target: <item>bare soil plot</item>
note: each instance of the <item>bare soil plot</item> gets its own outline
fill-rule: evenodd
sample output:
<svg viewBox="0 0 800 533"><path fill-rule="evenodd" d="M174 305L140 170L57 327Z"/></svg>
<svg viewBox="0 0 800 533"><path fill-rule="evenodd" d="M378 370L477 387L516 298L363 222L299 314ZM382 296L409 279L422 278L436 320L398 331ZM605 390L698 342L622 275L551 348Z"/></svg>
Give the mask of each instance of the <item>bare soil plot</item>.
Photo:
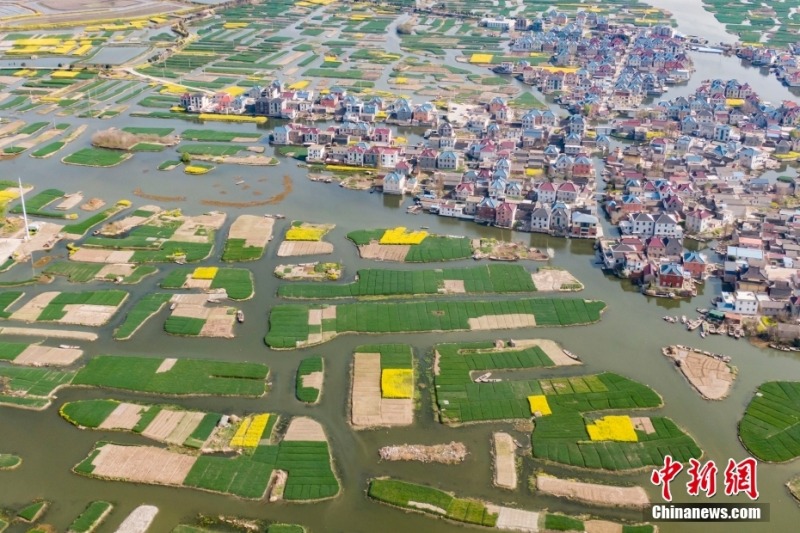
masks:
<svg viewBox="0 0 800 533"><path fill-rule="evenodd" d="M445 464L456 464L464 461L468 452L466 447L463 443L457 442L451 442L447 444L429 445L394 445L383 447L379 450L379 454L382 460L393 461L419 461L425 463L433 462Z"/></svg>
<svg viewBox="0 0 800 533"><path fill-rule="evenodd" d="M177 361L177 358L165 358L159 366L156 371L156 373L163 373L167 372L173 368Z"/></svg>
<svg viewBox="0 0 800 533"><path fill-rule="evenodd" d="M99 198L90 198L87 202L80 206L80 209L86 211L95 211L103 207L106 203L105 201Z"/></svg>
<svg viewBox="0 0 800 533"><path fill-rule="evenodd" d="M332 319L336 319L336 305L328 305L322 309L322 319L325 320Z"/></svg>
<svg viewBox="0 0 800 533"><path fill-rule="evenodd" d="M663 349L663 354L674 360L678 368L693 388L697 390L703 398L711 400L721 400L727 396L735 378L733 370L730 365L721 359L687 347L679 346L671 346Z"/></svg>
<svg viewBox="0 0 800 533"><path fill-rule="evenodd" d="M569 272L565 270L555 269L540 269L535 273L531 273L532 280L537 290L542 292L555 291L574 291L583 289L583 284Z"/></svg>
<svg viewBox="0 0 800 533"><path fill-rule="evenodd" d="M58 330L24 327L1 327L0 334L7 335L32 336L47 338L58 338L79 340L92 341L97 340L98 336L97 333L80 331L59 329Z"/></svg>
<svg viewBox="0 0 800 533"><path fill-rule="evenodd" d="M302 376L302 386L305 388L315 388L321 392L323 386L324 380L324 373L317 371Z"/></svg>
<svg viewBox="0 0 800 533"><path fill-rule="evenodd" d="M423 502L409 501L407 506L416 508L433 512L438 514L445 515L447 514L447 510L443 509L432 504Z"/></svg>
<svg viewBox="0 0 800 533"><path fill-rule="evenodd" d="M119 429L132 430L140 420L140 414L146 407L138 404L124 403L120 403L112 412L98 427L100 429Z"/></svg>
<svg viewBox="0 0 800 533"><path fill-rule="evenodd" d="M53 347L38 345L30 345L21 354L14 359L13 363L16 364L32 366L67 366L75 362L83 353L82 349Z"/></svg>
<svg viewBox="0 0 800 533"><path fill-rule="evenodd" d="M167 438L178 425L183 418L185 412L163 409L155 417L142 432L143 435L154 440L165 441Z"/></svg>
<svg viewBox="0 0 800 533"><path fill-rule="evenodd" d="M486 510L491 513L496 513L498 516L496 527L503 530L511 530L535 533L539 531L538 525L540 513L489 504Z"/></svg>
<svg viewBox="0 0 800 533"><path fill-rule="evenodd" d="M308 325L321 325L322 317L322 309L310 309L308 317Z"/></svg>
<svg viewBox="0 0 800 533"><path fill-rule="evenodd" d="M652 420L648 417L631 417L631 420L636 430L644 431L647 434L655 434L655 429L652 423Z"/></svg>
<svg viewBox="0 0 800 533"><path fill-rule="evenodd" d="M199 336L207 337L226 338L234 338L233 328L236 322L235 309L231 307L211 307L206 322L200 332Z"/></svg>
<svg viewBox="0 0 800 533"><path fill-rule="evenodd" d="M413 422L413 399L382 399L380 386L381 376L380 354L356 353L354 357L351 393L351 421L356 430L371 427L409 425Z"/></svg>
<svg viewBox="0 0 800 533"><path fill-rule="evenodd" d="M332 254L334 249L333 244L322 241L283 241L280 246L277 255L280 257L294 256L313 255Z"/></svg>
<svg viewBox="0 0 800 533"><path fill-rule="evenodd" d="M383 261L390 261L403 262L410 249L410 245L381 245L376 240L366 245L358 246L360 256L365 259L371 259Z"/></svg>
<svg viewBox="0 0 800 533"><path fill-rule="evenodd" d="M463 280L444 280L444 289L445 293L458 294L466 293L466 292Z"/></svg>
<svg viewBox="0 0 800 533"><path fill-rule="evenodd" d="M539 475L536 479L537 490L547 494L576 500L594 505L616 507L643 507L651 503L643 487L621 487L581 482L572 480L561 479L547 475Z"/></svg>
<svg viewBox="0 0 800 533"><path fill-rule="evenodd" d="M101 280L111 277L115 278L120 277L124 278L130 276L136 268L136 265L125 263L119 264L108 264L102 267L100 271L95 275L94 279Z"/></svg>
<svg viewBox="0 0 800 533"><path fill-rule="evenodd" d="M135 227L143 224L151 218L150 216L146 217L142 216L130 215L120 220L107 223L100 230L100 234L106 236L115 236L131 230ZM162 210L159 206L151 205L147 205L139 208L138 210L141 210L151 212L155 214L161 212Z"/></svg>
<svg viewBox="0 0 800 533"><path fill-rule="evenodd" d="M509 434L502 432L495 432L493 436L494 470L494 484L499 487L513 490L517 488L516 446L513 438Z"/></svg>
<svg viewBox="0 0 800 533"><path fill-rule="evenodd" d="M65 195L65 199L54 207L57 210L67 210L71 209L75 207L82 202L84 197L82 193L75 193L68 196Z"/></svg>
<svg viewBox="0 0 800 533"><path fill-rule="evenodd" d="M291 420L283 439L285 441L316 441L325 442L327 439L323 427L316 421L307 417L296 417Z"/></svg>
<svg viewBox="0 0 800 533"><path fill-rule="evenodd" d="M100 326L108 322L117 310L119 306L96 305L86 304L69 304L64 306L65 316L56 322L63 324L68 324L92 326Z"/></svg>
<svg viewBox="0 0 800 533"><path fill-rule="evenodd" d="M205 243L209 241L209 236L203 232L197 234L199 229L213 230L217 230L224 224L226 217L226 213L222 212L211 212L202 215L194 216L186 216L182 217L183 223L175 232L170 240L182 242L194 242Z"/></svg>
<svg viewBox="0 0 800 533"><path fill-rule="evenodd" d="M145 533L149 528L158 512L158 507L147 505L143 505L138 507L127 516L115 533Z"/></svg>
<svg viewBox="0 0 800 533"><path fill-rule="evenodd" d="M183 288L192 289L201 289L206 290L210 289L212 284L213 280L205 279L195 279L191 277L188 277L183 284Z"/></svg>
<svg viewBox="0 0 800 533"><path fill-rule="evenodd" d="M272 238L272 233L275 220L273 218L250 215L240 215L232 224L229 231L228 239L245 239L244 246L264 247Z"/></svg>
<svg viewBox="0 0 800 533"><path fill-rule="evenodd" d="M35 251L46 250L50 250L57 242L63 238L61 231L64 225L47 222L39 222L39 230L32 236L30 240L22 242L16 249L19 261L29 258L31 253ZM18 238L23 238L24 229L21 228Z"/></svg>
<svg viewBox="0 0 800 533"><path fill-rule="evenodd" d="M471 330L488 330L511 329L536 326L535 314L517 314L493 315L485 315L475 318L469 318L468 322Z"/></svg>
<svg viewBox="0 0 800 533"><path fill-rule="evenodd" d="M583 364L579 361L571 358L566 355L561 347L554 341L547 339L524 339L520 340L514 339L514 349L525 348L533 346L538 346L552 360L555 365L559 366L578 365Z"/></svg>
<svg viewBox="0 0 800 533"><path fill-rule="evenodd" d="M92 461L94 476L144 483L171 485L181 485L196 461L196 457L149 446L124 446L112 444L105 444Z"/></svg>
<svg viewBox="0 0 800 533"><path fill-rule="evenodd" d="M100 249L94 249L81 247L69 257L72 261L99 263L128 263L135 251L119 251Z"/></svg>
<svg viewBox="0 0 800 533"><path fill-rule="evenodd" d="M623 533L623 526L624 525L612 522L600 520L589 520L584 522L585 533Z"/></svg>
<svg viewBox="0 0 800 533"><path fill-rule="evenodd" d="M48 291L35 296L27 302L18 310L11 314L10 318L16 320L22 320L30 322L36 321L46 306L60 293L55 291Z"/></svg>

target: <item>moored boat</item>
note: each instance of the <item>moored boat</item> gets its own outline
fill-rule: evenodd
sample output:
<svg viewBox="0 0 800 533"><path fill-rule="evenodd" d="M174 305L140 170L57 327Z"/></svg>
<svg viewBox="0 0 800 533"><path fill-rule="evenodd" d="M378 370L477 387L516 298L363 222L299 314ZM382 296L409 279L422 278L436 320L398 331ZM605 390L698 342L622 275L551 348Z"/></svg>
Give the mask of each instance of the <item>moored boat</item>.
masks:
<svg viewBox="0 0 800 533"><path fill-rule="evenodd" d="M578 361L580 360L578 356L572 352L565 349L562 349L563 353L568 357L574 360Z"/></svg>
<svg viewBox="0 0 800 533"><path fill-rule="evenodd" d="M59 344L59 348L66 349L80 349L80 347L76 345Z"/></svg>
<svg viewBox="0 0 800 533"><path fill-rule="evenodd" d="M242 310L237 310L236 315L236 319L238 323L243 323L244 321L244 314Z"/></svg>

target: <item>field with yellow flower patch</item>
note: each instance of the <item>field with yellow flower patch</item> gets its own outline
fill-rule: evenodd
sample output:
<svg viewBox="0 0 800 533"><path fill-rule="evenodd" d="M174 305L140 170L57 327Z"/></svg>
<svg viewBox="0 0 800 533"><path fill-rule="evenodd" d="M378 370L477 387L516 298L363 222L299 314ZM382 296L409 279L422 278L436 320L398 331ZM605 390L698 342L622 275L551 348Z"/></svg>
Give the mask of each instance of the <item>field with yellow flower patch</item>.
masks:
<svg viewBox="0 0 800 533"><path fill-rule="evenodd" d="M638 438L630 417L625 415L608 416L598 419L593 423L589 423L585 426L592 441L638 442Z"/></svg>
<svg viewBox="0 0 800 533"><path fill-rule="evenodd" d="M260 443L261 439L270 417L270 414L266 413L244 418L230 442L230 447L256 448Z"/></svg>
<svg viewBox="0 0 800 533"><path fill-rule="evenodd" d="M288 241L321 241L324 235L331 230L335 226L328 224L313 224L299 221L295 221L287 231L285 238Z"/></svg>
<svg viewBox="0 0 800 533"><path fill-rule="evenodd" d="M168 289L203 288L211 290L218 289L224 289L232 300L244 300L252 297L254 288L252 275L248 269L220 267L198 267L194 269L187 267L173 269L160 284L161 288Z"/></svg>
<svg viewBox="0 0 800 533"><path fill-rule="evenodd" d="M383 398L392 398L405 399L413 397L413 370L409 369L384 368L381 373L381 393Z"/></svg>
<svg viewBox="0 0 800 533"><path fill-rule="evenodd" d="M425 231L414 231L410 232L404 227L396 227L385 231L379 242L381 245L417 245L422 243L422 242L429 234Z"/></svg>

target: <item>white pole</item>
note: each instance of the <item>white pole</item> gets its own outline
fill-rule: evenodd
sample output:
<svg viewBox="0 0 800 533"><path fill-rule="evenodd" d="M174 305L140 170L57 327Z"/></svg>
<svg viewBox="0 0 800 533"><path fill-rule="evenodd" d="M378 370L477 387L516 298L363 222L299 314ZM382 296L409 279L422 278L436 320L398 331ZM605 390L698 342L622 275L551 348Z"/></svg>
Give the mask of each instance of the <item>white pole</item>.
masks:
<svg viewBox="0 0 800 533"><path fill-rule="evenodd" d="M24 190L23 190L20 177L18 177L18 182L22 209L26 234L25 241L30 241L30 233L27 216L25 203L24 198Z"/></svg>

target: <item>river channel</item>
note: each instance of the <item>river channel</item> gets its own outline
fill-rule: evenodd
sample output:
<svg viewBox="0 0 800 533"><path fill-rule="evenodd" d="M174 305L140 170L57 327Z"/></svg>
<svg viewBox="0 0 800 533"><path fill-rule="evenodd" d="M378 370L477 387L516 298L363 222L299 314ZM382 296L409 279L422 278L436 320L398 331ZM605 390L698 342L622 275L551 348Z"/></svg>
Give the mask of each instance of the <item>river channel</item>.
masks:
<svg viewBox="0 0 800 533"><path fill-rule="evenodd" d="M136 204L155 203L132 195L137 187L150 194L187 197L185 201L163 204L193 214L209 210L201 200L251 201L280 193L284 174L293 178L293 190L280 205L246 209L228 209L229 221L241 213L281 212L287 218L276 223L275 238L262 260L249 265L256 277L256 297L241 304L248 318L232 341L188 339L167 336L162 330L164 313L151 320L130 341L114 342L110 335L134 300L153 290L172 265L163 266L158 276L127 288L133 296L112 323L100 329L100 340L84 345L88 357L101 354L131 354L263 362L271 367L271 391L262 399L209 398L161 400L140 395L83 389L62 389L55 404L43 412L0 408L0 451L20 454L25 463L17 470L0 474L0 501L4 507L17 507L37 497L54 502L45 520L63 530L91 499L115 501L118 508L99 531L113 531L129 511L144 502L161 508L151 532L165 532L200 513L236 515L302 524L314 532L457 532L465 528L417 514L409 514L368 501L365 492L368 478L385 475L428 484L466 496L526 507L641 521L641 512L595 509L531 493L526 477L539 470L567 477L642 484L656 502L660 499L658 489L650 486L648 472L620 476L558 468L525 458L520 488L514 493L491 488L490 436L493 431L508 430L523 444L530 439L507 424L483 424L448 429L433 419L429 387L422 390L416 424L404 429L353 432L346 420L350 360L355 346L373 342L411 343L422 362L422 383L429 386L430 350L433 343L493 338L485 332L360 336L346 335L314 348L288 352L268 350L263 341L270 307L279 304L272 269L283 261L275 256L278 238L293 219L337 224L328 239L336 246L332 258L344 262L347 280L360 268L397 266L361 260L344 235L354 229L403 225L413 229L425 224L433 233L499 237L555 250L551 265L566 268L586 285L581 297L604 300L609 305L600 322L587 327L549 328L497 332L496 337L543 337L553 339L583 358L584 367L537 372L541 377L614 371L651 386L664 398L664 407L650 413L670 417L696 439L706 456L720 464L747 456L737 437L737 423L757 386L766 380L800 380L800 356L754 347L745 341L713 336L705 339L660 319L665 313L693 315L695 307L707 307L720 288L716 279L707 282L701 295L689 302L651 300L597 268L592 242L518 233L430 215L408 215L398 199L310 181L292 159L282 158L280 166L261 169L223 165L206 177L190 177L178 171L160 172L155 169L168 155L141 153L110 171L64 165L55 157L39 161L24 156L2 163L3 178L21 177L38 188L56 187L114 201L126 197ZM65 401L101 397L174 403L185 407L231 413L265 412L312 416L324 424L344 491L332 501L312 504L263 504L195 491L88 479L71 473L69 469L85 457L96 441L145 442L134 435L78 430L60 418L57 411ZM702 401L661 353L661 347L676 342L730 355L739 373L729 398L718 402ZM755 525L659 523L662 532L795 531L800 512L783 485L800 471L797 461L786 465L758 465L760 501L771 505L770 522ZM713 77L746 79L765 98L777 103L793 94L759 70L747 68L736 58L694 53L697 72L688 86L674 89L666 98L692 91L700 80ZM435 443L463 441L471 452L466 462L457 466L380 463L377 448L390 443ZM325 385L321 405L309 408L294 399L294 378L298 360L314 353L326 358ZM119 117L103 121L68 118L71 123L89 122L89 132L69 147L70 152L89 144L89 133L112 126L173 126L180 131L191 122ZM701 26L682 27L688 21L711 17L696 3L678 0L649 3L675 11L682 31L700 34ZM25 287L28 296L47 290L82 290L61 280L45 287ZM2 279L30 277L30 266L18 266ZM672 484L676 501L692 501L681 486ZM743 498L717 495L714 503L746 502ZM214 129L254 128L213 124ZM452 263L447 266L473 266L472 260ZM389 38L389 49L398 47L393 31ZM228 227L217 235L217 253ZM677 10L691 7L696 13L678 15ZM65 257L63 245L50 253ZM284 34L297 37L297 30L287 27ZM241 178L249 188L234 185ZM37 115L19 117L33 122Z"/></svg>

